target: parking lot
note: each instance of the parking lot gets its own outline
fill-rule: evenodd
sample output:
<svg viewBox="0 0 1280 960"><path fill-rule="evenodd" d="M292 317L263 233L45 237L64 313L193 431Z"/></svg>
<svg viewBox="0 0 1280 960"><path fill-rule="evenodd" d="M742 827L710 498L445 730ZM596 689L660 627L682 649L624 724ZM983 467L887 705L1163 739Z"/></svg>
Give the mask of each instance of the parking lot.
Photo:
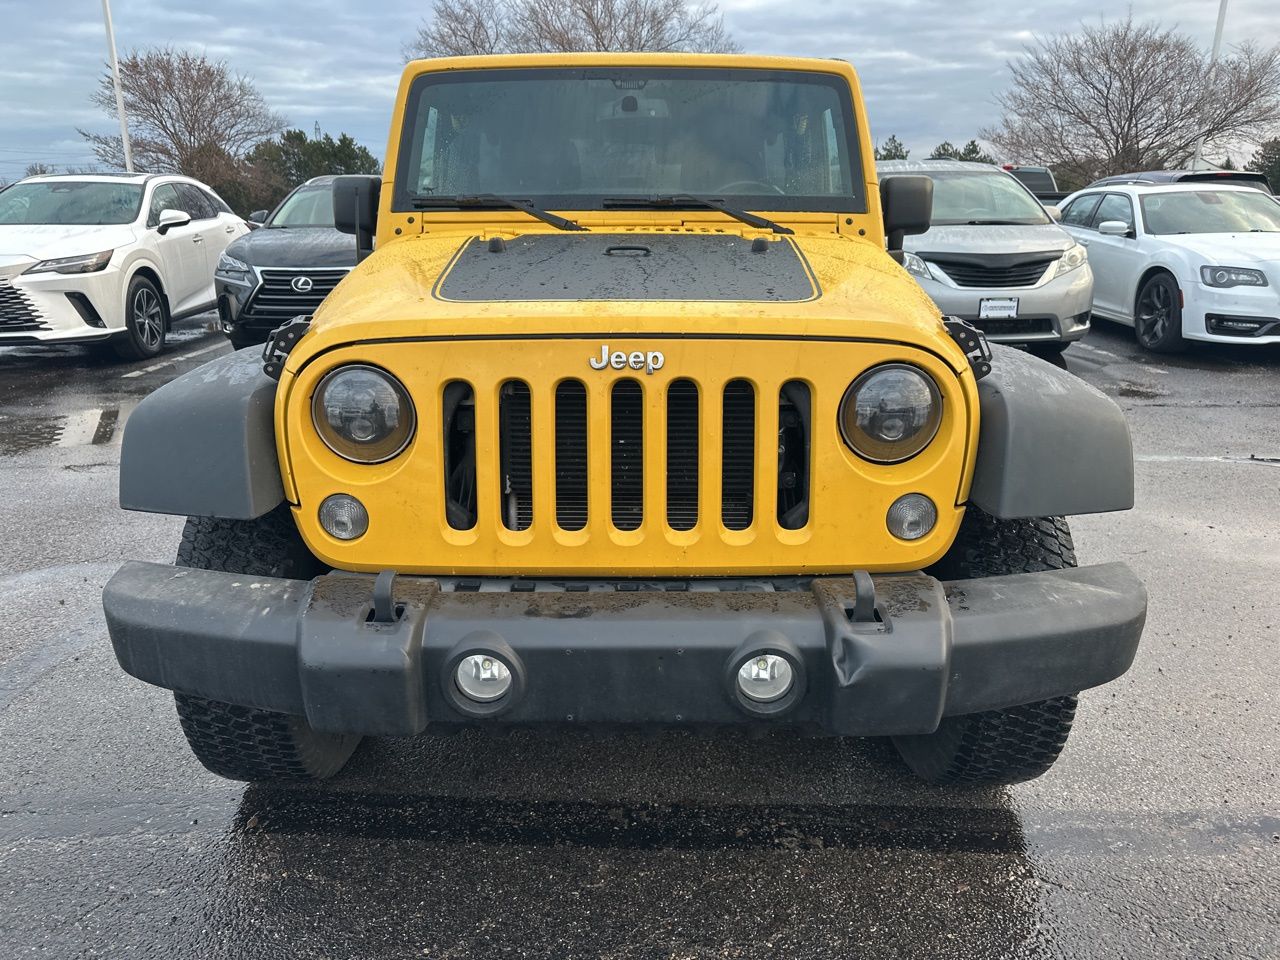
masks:
<svg viewBox="0 0 1280 960"><path fill-rule="evenodd" d="M130 365L100 359L82 347L0 349L0 584L9 606L0 622L0 942L5 956L430 957L1274 957L1280 954L1275 890L1280 889L1280 599L1280 350L1201 348L1167 359L1140 352L1129 331L1104 323L1065 355L1070 369L1117 399L1128 415L1137 453L1138 507L1127 514L1085 516L1073 522L1081 562L1126 560L1148 583L1151 614L1134 669L1113 684L1085 694L1066 755L1044 778L1008 789L935 789L912 780L887 744L871 741L514 734L364 742L348 770L325 787L249 789L207 774L186 749L168 692L129 679L115 664L101 616L100 588L125 558L171 562L182 520L116 509L116 474L122 425L136 402L159 385L228 349L207 316L179 324L164 356Z"/></svg>

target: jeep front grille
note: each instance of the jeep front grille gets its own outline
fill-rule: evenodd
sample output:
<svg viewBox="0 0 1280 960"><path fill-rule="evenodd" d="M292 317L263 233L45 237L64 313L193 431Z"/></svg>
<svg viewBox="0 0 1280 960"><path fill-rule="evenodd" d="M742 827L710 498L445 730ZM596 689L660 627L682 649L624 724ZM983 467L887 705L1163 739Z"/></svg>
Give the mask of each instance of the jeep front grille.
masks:
<svg viewBox="0 0 1280 960"><path fill-rule="evenodd" d="M17 332L46 330L50 329L36 309L30 298L22 291L9 282L0 281L0 332Z"/></svg>

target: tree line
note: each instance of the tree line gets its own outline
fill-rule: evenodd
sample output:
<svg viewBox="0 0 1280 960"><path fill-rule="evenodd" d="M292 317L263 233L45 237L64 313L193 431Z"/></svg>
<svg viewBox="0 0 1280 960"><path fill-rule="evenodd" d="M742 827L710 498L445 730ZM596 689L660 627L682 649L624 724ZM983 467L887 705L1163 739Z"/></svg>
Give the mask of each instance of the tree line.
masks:
<svg viewBox="0 0 1280 960"><path fill-rule="evenodd" d="M1105 175L1186 166L1199 147L1207 158L1251 157L1247 164L1280 184L1280 47L1249 42L1228 50L1215 61L1190 36L1129 16L1106 23L1082 25L1077 32L1040 38L1007 64L1008 84L995 98L1000 120L960 146L943 140L929 157L1045 165L1054 170L1062 190L1074 189ZM299 181L325 173L377 173L379 160L347 134L310 137L270 108L248 77L203 54L166 47L131 53L119 62L137 169L188 174L211 184L239 211L271 206ZM405 48L406 56L427 57L515 52L640 51L730 52L739 49L715 4L699 0L434 0L431 12ZM124 166L120 137L80 130L100 163L114 170ZM104 73L91 101L112 118L116 104L109 74ZM895 135L876 145L876 159L907 159L911 153Z"/></svg>

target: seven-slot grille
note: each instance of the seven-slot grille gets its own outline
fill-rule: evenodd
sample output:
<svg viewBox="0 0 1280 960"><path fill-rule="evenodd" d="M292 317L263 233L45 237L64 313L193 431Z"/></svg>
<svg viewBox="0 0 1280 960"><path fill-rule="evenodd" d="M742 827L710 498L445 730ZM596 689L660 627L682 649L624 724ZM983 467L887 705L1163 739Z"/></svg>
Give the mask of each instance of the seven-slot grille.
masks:
<svg viewBox="0 0 1280 960"><path fill-rule="evenodd" d="M15 286L5 281L0 281L0 332L16 332L45 330L49 329L28 296Z"/></svg>
<svg viewBox="0 0 1280 960"><path fill-rule="evenodd" d="M456 415L449 414L445 425L446 474L454 474L453 464L475 463L475 485L495 484L500 525L510 531L526 531L538 520L534 494L538 482L552 485L554 524L564 531L580 531L603 516L615 531L634 531L661 518L672 531L687 532L709 521L731 531L748 530L759 517L775 517L783 529L799 529L807 523L807 510L796 511L797 495L808 500L809 438L794 425L809 422L808 390L789 383L767 396L746 380L736 379L709 388L681 378L664 386L623 377L590 398L583 382L565 379L546 398L552 435L535 434L533 405L539 401L523 381L506 380L498 391L497 441L473 433L470 416L458 428ZM450 482L446 487L446 515L455 530L487 523L474 500L459 501L453 490L476 488ZM591 449L592 422L601 417L607 424L607 451ZM607 489L607 503L591 500L592 471L607 471L607 485L594 490ZM718 497L714 512L703 496L707 469L716 470ZM649 502L655 487L645 473L654 468L664 475L658 488L665 493L665 506ZM536 473L537 449L541 444L552 475L544 477ZM758 472L769 468L781 474L778 483L757 483ZM477 448L496 451L496 461L487 472ZM780 424L792 425L769 440L759 435L760 428L777 431ZM471 385L453 381L459 395L474 396ZM765 419L756 412L770 402L778 413ZM706 433L699 429L713 424L721 429ZM764 495L777 503L757 502ZM606 409L593 409L593 399Z"/></svg>
<svg viewBox="0 0 1280 960"><path fill-rule="evenodd" d="M274 328L297 316L313 314L324 299L349 272L347 268L320 269L261 268L259 272L261 276L261 283L251 296L241 315L242 322L254 326ZM311 281L312 287L303 293L295 289L292 282L298 277L304 277Z"/></svg>
<svg viewBox="0 0 1280 960"><path fill-rule="evenodd" d="M939 257L928 257L929 261L937 266L960 287L989 288L1027 287L1035 285L1044 275L1048 267L1056 262L1056 258L1047 258L1043 256L1010 265L999 265L947 259Z"/></svg>

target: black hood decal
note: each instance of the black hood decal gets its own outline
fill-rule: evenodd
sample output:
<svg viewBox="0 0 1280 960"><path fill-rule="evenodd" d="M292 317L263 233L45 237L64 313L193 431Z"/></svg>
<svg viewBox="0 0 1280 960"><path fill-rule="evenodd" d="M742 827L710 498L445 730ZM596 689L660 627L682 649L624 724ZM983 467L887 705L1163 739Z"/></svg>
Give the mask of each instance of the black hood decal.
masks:
<svg viewBox="0 0 1280 960"><path fill-rule="evenodd" d="M439 278L432 295L446 301L630 301L645 300L799 302L816 299L821 291L799 248L790 238L754 241L733 235L636 233L623 234L527 235L506 242L472 239L463 245Z"/></svg>

